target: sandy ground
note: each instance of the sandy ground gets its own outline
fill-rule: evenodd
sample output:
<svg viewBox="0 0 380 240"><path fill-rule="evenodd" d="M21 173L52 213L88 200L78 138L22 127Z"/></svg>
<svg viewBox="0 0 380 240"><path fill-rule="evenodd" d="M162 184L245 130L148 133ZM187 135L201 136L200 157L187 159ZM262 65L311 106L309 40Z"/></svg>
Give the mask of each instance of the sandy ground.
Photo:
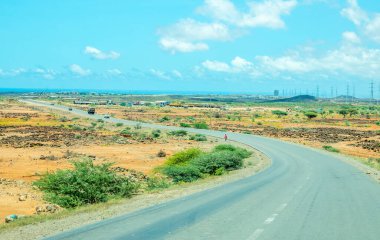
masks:
<svg viewBox="0 0 380 240"><path fill-rule="evenodd" d="M66 169L71 167L70 160L75 159L71 156L90 156L95 157L95 163L114 162L116 166L139 171L148 174L153 169L164 162L165 158L156 156L161 149L169 156L176 152L192 147L198 147L205 150L212 148L216 144L212 138L206 142L189 141L184 138L169 138L165 136L157 140L140 142L136 141L131 141L126 144L116 144L109 141L108 135L115 133L102 131L101 135L95 135L95 137L100 136L103 140L96 139L96 144L86 139L70 139L71 135L66 135L68 130L55 128L62 124L71 124L71 122L62 122L58 121L62 116L35 110L16 104L0 104L0 140L16 136L21 138L0 142L0 223L3 223L5 216L10 214L25 215L35 214L35 208L45 203L42 198L42 194L34 189L31 184L42 174L60 169ZM45 146L25 147L24 143L35 142L45 144ZM75 120L75 124L88 124L85 120ZM21 195L26 196L26 200L19 201ZM32 136L43 138L36 141ZM69 146L64 145L68 140ZM84 132L77 132L78 136ZM58 134L59 138L53 138Z"/></svg>
<svg viewBox="0 0 380 240"><path fill-rule="evenodd" d="M255 152L253 154L249 159L245 160L252 163L240 170L234 171L222 176L217 176L205 179L192 183L179 185L159 192L149 193L136 196L113 205L100 206L89 211L74 213L67 217L60 219L47 221L40 223L32 224L8 230L1 231L0 239L6 239L10 240L17 239L40 239L44 237L59 233L63 231L109 218L118 216L132 212L143 208L160 204L170 200L185 196L223 184L253 175L261 171L270 165L270 160L258 152L251 148L249 149ZM239 145L242 147L247 147L244 145Z"/></svg>
<svg viewBox="0 0 380 240"><path fill-rule="evenodd" d="M97 111L103 114L112 114L118 117L131 120L139 120L167 125L172 125L177 126L182 122L188 123L195 122L204 122L210 126L210 128L217 130L226 130L234 132L250 132L266 136L279 138L285 140L320 148L325 145L330 145L337 148L343 153L355 157L370 158L380 158L380 146L378 151L371 150L358 146L351 146L360 142L360 140L344 141L339 141L335 143L329 143L323 142L318 139L311 140L304 137L294 136L290 138L286 136L273 136L267 131L265 127L272 127L277 129L298 128L304 128L308 129L317 128L331 128L341 130L356 130L360 132L376 132L380 131L380 126L375 123L380 120L377 116L370 119L360 116L356 116L343 118L341 115L335 114L330 115L323 119L320 117L310 121L305 119L302 113L290 112L288 116L279 118L271 114L271 110L281 110L286 111L286 108L272 107L230 107L226 110L218 109L196 108L188 108L188 109L172 107L157 108L136 106L132 107L108 106L98 106ZM380 136L368 138L374 140L380 143ZM162 117L168 117L170 120L162 122ZM259 118L254 116L259 114Z"/></svg>

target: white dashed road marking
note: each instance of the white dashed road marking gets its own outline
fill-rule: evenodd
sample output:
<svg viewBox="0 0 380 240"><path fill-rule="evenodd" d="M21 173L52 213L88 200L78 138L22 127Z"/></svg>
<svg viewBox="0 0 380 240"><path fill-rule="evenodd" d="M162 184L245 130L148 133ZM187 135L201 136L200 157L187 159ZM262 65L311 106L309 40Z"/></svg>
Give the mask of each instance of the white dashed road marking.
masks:
<svg viewBox="0 0 380 240"><path fill-rule="evenodd" d="M258 239L258 238L262 233L264 230L265 229L257 229L257 231L256 229L254 233L253 231L253 234L249 236L247 240L254 240Z"/></svg>
<svg viewBox="0 0 380 240"><path fill-rule="evenodd" d="M265 224L269 224L273 222L278 215L276 212L275 214L274 214L270 217L265 220L264 223Z"/></svg>

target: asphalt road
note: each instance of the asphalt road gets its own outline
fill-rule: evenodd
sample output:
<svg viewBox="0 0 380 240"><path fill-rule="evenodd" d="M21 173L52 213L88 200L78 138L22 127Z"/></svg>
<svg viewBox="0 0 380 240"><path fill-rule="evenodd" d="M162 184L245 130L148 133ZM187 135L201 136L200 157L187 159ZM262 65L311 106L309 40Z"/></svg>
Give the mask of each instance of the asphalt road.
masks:
<svg viewBox="0 0 380 240"><path fill-rule="evenodd" d="M59 234L47 239L145 239L189 239L273 240L321 240L325 239L338 240L380 240L380 186L365 174L336 158L331 154L306 148L302 146L268 138L236 133L229 133L229 138L256 148L272 159L272 165L268 169L256 175L218 187L145 209ZM217 131L186 129L187 131L222 137L224 133ZM96 119L104 117L97 115L90 116L85 112L74 109L72 113ZM135 122L112 118L104 120L111 122L135 125ZM175 127L162 126L142 123L142 127L151 127L163 129L179 129ZM41 104L56 109L67 110L67 107Z"/></svg>

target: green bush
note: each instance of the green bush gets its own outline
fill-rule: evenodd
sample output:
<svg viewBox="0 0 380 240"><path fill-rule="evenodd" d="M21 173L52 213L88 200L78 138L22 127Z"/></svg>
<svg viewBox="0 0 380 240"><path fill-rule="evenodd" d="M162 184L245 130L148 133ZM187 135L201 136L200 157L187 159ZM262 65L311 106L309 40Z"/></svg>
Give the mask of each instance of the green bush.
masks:
<svg viewBox="0 0 380 240"><path fill-rule="evenodd" d="M163 173L173 179L174 182L191 182L196 180L202 177L202 175L200 171L196 166L190 165L172 165L170 166L165 166L162 170Z"/></svg>
<svg viewBox="0 0 380 240"><path fill-rule="evenodd" d="M233 152L237 154L242 158L247 158L251 156L253 154L247 150L243 148L232 146L234 145L226 144L222 144L217 146L216 146L213 151L215 152L222 151L228 151Z"/></svg>
<svg viewBox="0 0 380 240"><path fill-rule="evenodd" d="M119 127L123 126L123 123L115 123L117 124L114 126Z"/></svg>
<svg viewBox="0 0 380 240"><path fill-rule="evenodd" d="M70 126L73 130L80 131L82 130L81 126L77 125L69 125L69 128Z"/></svg>
<svg viewBox="0 0 380 240"><path fill-rule="evenodd" d="M194 128L199 129L208 129L208 125L206 123L202 122L197 122L199 123L194 123L193 126Z"/></svg>
<svg viewBox="0 0 380 240"><path fill-rule="evenodd" d="M191 164L197 167L200 171L202 173L213 175L215 175L217 171L222 168L228 171L238 169L243 166L243 157L237 153L232 151L224 150L222 151L218 151L207 154L202 155L192 160Z"/></svg>
<svg viewBox="0 0 380 240"><path fill-rule="evenodd" d="M312 119L317 117L318 115L318 113L314 111L307 111L309 112L305 112L304 114L308 119Z"/></svg>
<svg viewBox="0 0 380 240"><path fill-rule="evenodd" d="M238 169L243 166L243 160L251 155L251 153L243 148L236 147L226 144L215 147L213 151L206 153L196 148L189 149L175 154L167 160L164 166L157 169L164 174L173 179L174 182L191 182L205 175L220 175L228 171Z"/></svg>
<svg viewBox="0 0 380 240"><path fill-rule="evenodd" d="M120 134L130 135L134 135L134 132L129 129L131 128L127 128L123 129L121 132L120 130Z"/></svg>
<svg viewBox="0 0 380 240"><path fill-rule="evenodd" d="M44 192L44 198L48 201L59 205L66 208L75 207L86 204L92 204L101 202L105 202L111 198L116 197L129 197L139 189L139 184L125 176L116 174L116 172L111 169L112 163L105 163L95 166L91 160L86 159L81 161L72 162L74 169L70 170L59 170L53 173L48 173L35 182L34 185Z"/></svg>
<svg viewBox="0 0 380 240"><path fill-rule="evenodd" d="M341 151L331 146L329 146L325 145L324 147L323 145L323 149L327 150L326 151L338 153Z"/></svg>
<svg viewBox="0 0 380 240"><path fill-rule="evenodd" d="M287 116L289 114L287 112L279 110L273 110L272 113L273 114L279 117L283 116Z"/></svg>
<svg viewBox="0 0 380 240"><path fill-rule="evenodd" d="M201 134L196 134L189 137L190 140L199 141L207 141L207 137L205 135Z"/></svg>
<svg viewBox="0 0 380 240"><path fill-rule="evenodd" d="M191 125L187 123L180 123L180 126L183 127L187 128L191 127Z"/></svg>
<svg viewBox="0 0 380 240"><path fill-rule="evenodd" d="M167 134L169 135L176 136L185 136L187 135L187 131L183 130L173 130L175 131L171 131Z"/></svg>
<svg viewBox="0 0 380 240"><path fill-rule="evenodd" d="M165 164L169 166L174 165L184 165L188 163L193 159L199 156L203 153L200 149L196 148L191 148L177 153L168 158Z"/></svg>
<svg viewBox="0 0 380 240"><path fill-rule="evenodd" d="M160 122L165 122L170 120L171 119L167 116L162 117L159 121Z"/></svg>
<svg viewBox="0 0 380 240"><path fill-rule="evenodd" d="M152 133L151 133L153 138L157 138L160 137L161 133L162 132L158 129L154 130L153 129Z"/></svg>
<svg viewBox="0 0 380 240"><path fill-rule="evenodd" d="M146 180L147 188L147 190L151 191L152 190L163 189L167 188L171 185L170 181L166 178L161 176L155 176L151 177L147 177L149 178Z"/></svg>

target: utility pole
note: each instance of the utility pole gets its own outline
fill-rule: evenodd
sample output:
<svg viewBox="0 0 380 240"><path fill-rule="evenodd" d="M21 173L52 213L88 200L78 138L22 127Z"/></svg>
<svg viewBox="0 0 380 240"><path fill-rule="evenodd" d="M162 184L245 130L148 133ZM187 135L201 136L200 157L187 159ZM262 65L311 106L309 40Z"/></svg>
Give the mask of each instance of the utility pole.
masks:
<svg viewBox="0 0 380 240"><path fill-rule="evenodd" d="M373 80L370 84L371 96L371 100L373 103L374 99L374 83Z"/></svg>
<svg viewBox="0 0 380 240"><path fill-rule="evenodd" d="M319 85L317 85L316 92L316 98L319 98Z"/></svg>
<svg viewBox="0 0 380 240"><path fill-rule="evenodd" d="M333 87L331 85L331 93L330 96L332 100L333 97Z"/></svg>
<svg viewBox="0 0 380 240"><path fill-rule="evenodd" d="M349 85L347 82L346 91L346 105L348 103L349 89Z"/></svg>

